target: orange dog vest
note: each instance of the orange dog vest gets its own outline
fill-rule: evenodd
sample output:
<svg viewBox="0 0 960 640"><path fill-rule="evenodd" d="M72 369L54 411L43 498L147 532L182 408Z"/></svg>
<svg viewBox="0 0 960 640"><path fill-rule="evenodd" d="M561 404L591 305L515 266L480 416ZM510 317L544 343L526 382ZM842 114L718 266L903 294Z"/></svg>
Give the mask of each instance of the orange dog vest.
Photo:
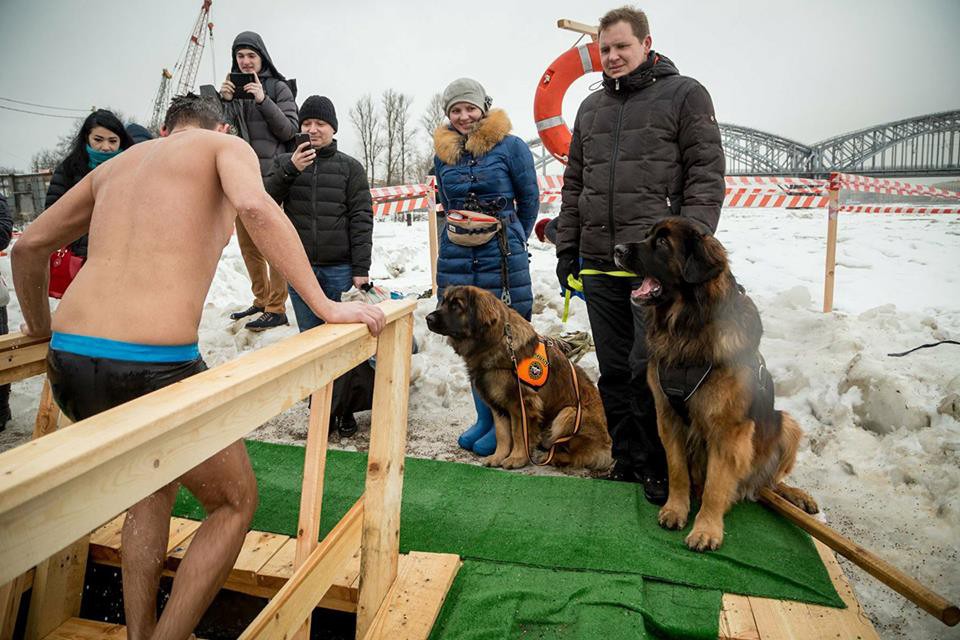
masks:
<svg viewBox="0 0 960 640"><path fill-rule="evenodd" d="M517 366L517 377L524 383L532 387L537 388L541 387L546 383L549 373L549 363L547 358L545 342L540 341L533 355L520 361Z"/></svg>

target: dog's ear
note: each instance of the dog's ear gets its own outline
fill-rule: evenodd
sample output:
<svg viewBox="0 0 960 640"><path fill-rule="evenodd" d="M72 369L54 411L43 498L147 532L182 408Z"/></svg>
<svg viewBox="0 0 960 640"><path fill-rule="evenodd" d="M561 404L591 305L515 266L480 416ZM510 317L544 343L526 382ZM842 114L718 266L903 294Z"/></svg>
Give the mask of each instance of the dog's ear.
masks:
<svg viewBox="0 0 960 640"><path fill-rule="evenodd" d="M700 284L710 281L722 273L725 267L725 255L721 245L712 235L704 234L697 234L686 242L687 256L682 271L682 276L685 282L692 284Z"/></svg>
<svg viewBox="0 0 960 640"><path fill-rule="evenodd" d="M493 294L483 291L474 291L467 302L473 307L467 311L470 315L475 334L480 334L495 326L500 319L502 314L500 302Z"/></svg>

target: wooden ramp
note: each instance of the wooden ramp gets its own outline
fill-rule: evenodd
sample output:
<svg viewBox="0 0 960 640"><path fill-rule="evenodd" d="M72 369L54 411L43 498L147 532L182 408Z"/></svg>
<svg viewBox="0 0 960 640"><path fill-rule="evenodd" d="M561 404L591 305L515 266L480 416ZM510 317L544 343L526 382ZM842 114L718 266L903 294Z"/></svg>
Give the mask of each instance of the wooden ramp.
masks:
<svg viewBox="0 0 960 640"><path fill-rule="evenodd" d="M727 594L723 596L720 618L720 640L880 640L878 635L855 595L832 550L814 538L815 544L837 592L847 606L846 610L797 602Z"/></svg>
<svg viewBox="0 0 960 640"><path fill-rule="evenodd" d="M247 535L234 567L223 588L267 599L272 598L294 574L297 539L265 532L251 531ZM417 595L416 601L417 617L432 610L434 615L429 621L430 626L443 603L448 588L461 564L457 555L414 552L399 556L398 580L409 574L410 579L420 576L419 580L432 587ZM360 550L353 554L336 574L333 583L319 603L318 607L356 613L358 606L360 571ZM121 530L125 516L121 515L92 533L90 537L90 562L119 567L121 558L120 547ZM180 518L172 518L164 574L170 576L174 574L200 524L196 521ZM441 592L436 592L436 585L446 585Z"/></svg>

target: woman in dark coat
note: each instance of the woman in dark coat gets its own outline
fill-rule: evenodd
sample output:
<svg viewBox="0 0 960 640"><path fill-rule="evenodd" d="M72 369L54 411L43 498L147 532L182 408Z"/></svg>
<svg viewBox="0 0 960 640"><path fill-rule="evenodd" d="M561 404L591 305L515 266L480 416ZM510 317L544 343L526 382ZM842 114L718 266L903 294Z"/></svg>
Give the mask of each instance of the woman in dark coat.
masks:
<svg viewBox="0 0 960 640"><path fill-rule="evenodd" d="M133 141L117 116L108 110L98 109L88 116L81 127L67 156L54 170L45 200L45 208L52 206L59 198L80 181L97 166L133 145ZM85 235L69 245L72 253L85 258L87 254L87 236Z"/></svg>
<svg viewBox="0 0 960 640"><path fill-rule="evenodd" d="M492 101L477 80L462 78L450 84L443 93L444 109L450 122L438 128L434 135L435 153L434 165L439 197L445 211L477 207L500 218L504 235L474 247L462 246L451 241L447 233L441 234L437 268L438 288L441 299L446 286L471 285L489 290L527 319L531 317L533 300L527 242L536 221L539 205L539 193L532 155L524 141L510 134L511 124L504 111L490 108ZM480 455L492 455L496 444L491 411L473 390L474 400L478 415L477 422L461 435L459 445Z"/></svg>

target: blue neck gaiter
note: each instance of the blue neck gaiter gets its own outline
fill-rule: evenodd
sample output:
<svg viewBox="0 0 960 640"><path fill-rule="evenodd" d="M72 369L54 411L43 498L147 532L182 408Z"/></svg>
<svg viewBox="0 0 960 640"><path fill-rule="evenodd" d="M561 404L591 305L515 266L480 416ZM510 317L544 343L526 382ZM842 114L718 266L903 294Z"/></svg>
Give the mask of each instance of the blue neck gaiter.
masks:
<svg viewBox="0 0 960 640"><path fill-rule="evenodd" d="M106 161L120 153L122 149L110 152L102 152L95 149L88 144L86 146L86 151L89 157L88 165L90 169L94 169L100 164Z"/></svg>

